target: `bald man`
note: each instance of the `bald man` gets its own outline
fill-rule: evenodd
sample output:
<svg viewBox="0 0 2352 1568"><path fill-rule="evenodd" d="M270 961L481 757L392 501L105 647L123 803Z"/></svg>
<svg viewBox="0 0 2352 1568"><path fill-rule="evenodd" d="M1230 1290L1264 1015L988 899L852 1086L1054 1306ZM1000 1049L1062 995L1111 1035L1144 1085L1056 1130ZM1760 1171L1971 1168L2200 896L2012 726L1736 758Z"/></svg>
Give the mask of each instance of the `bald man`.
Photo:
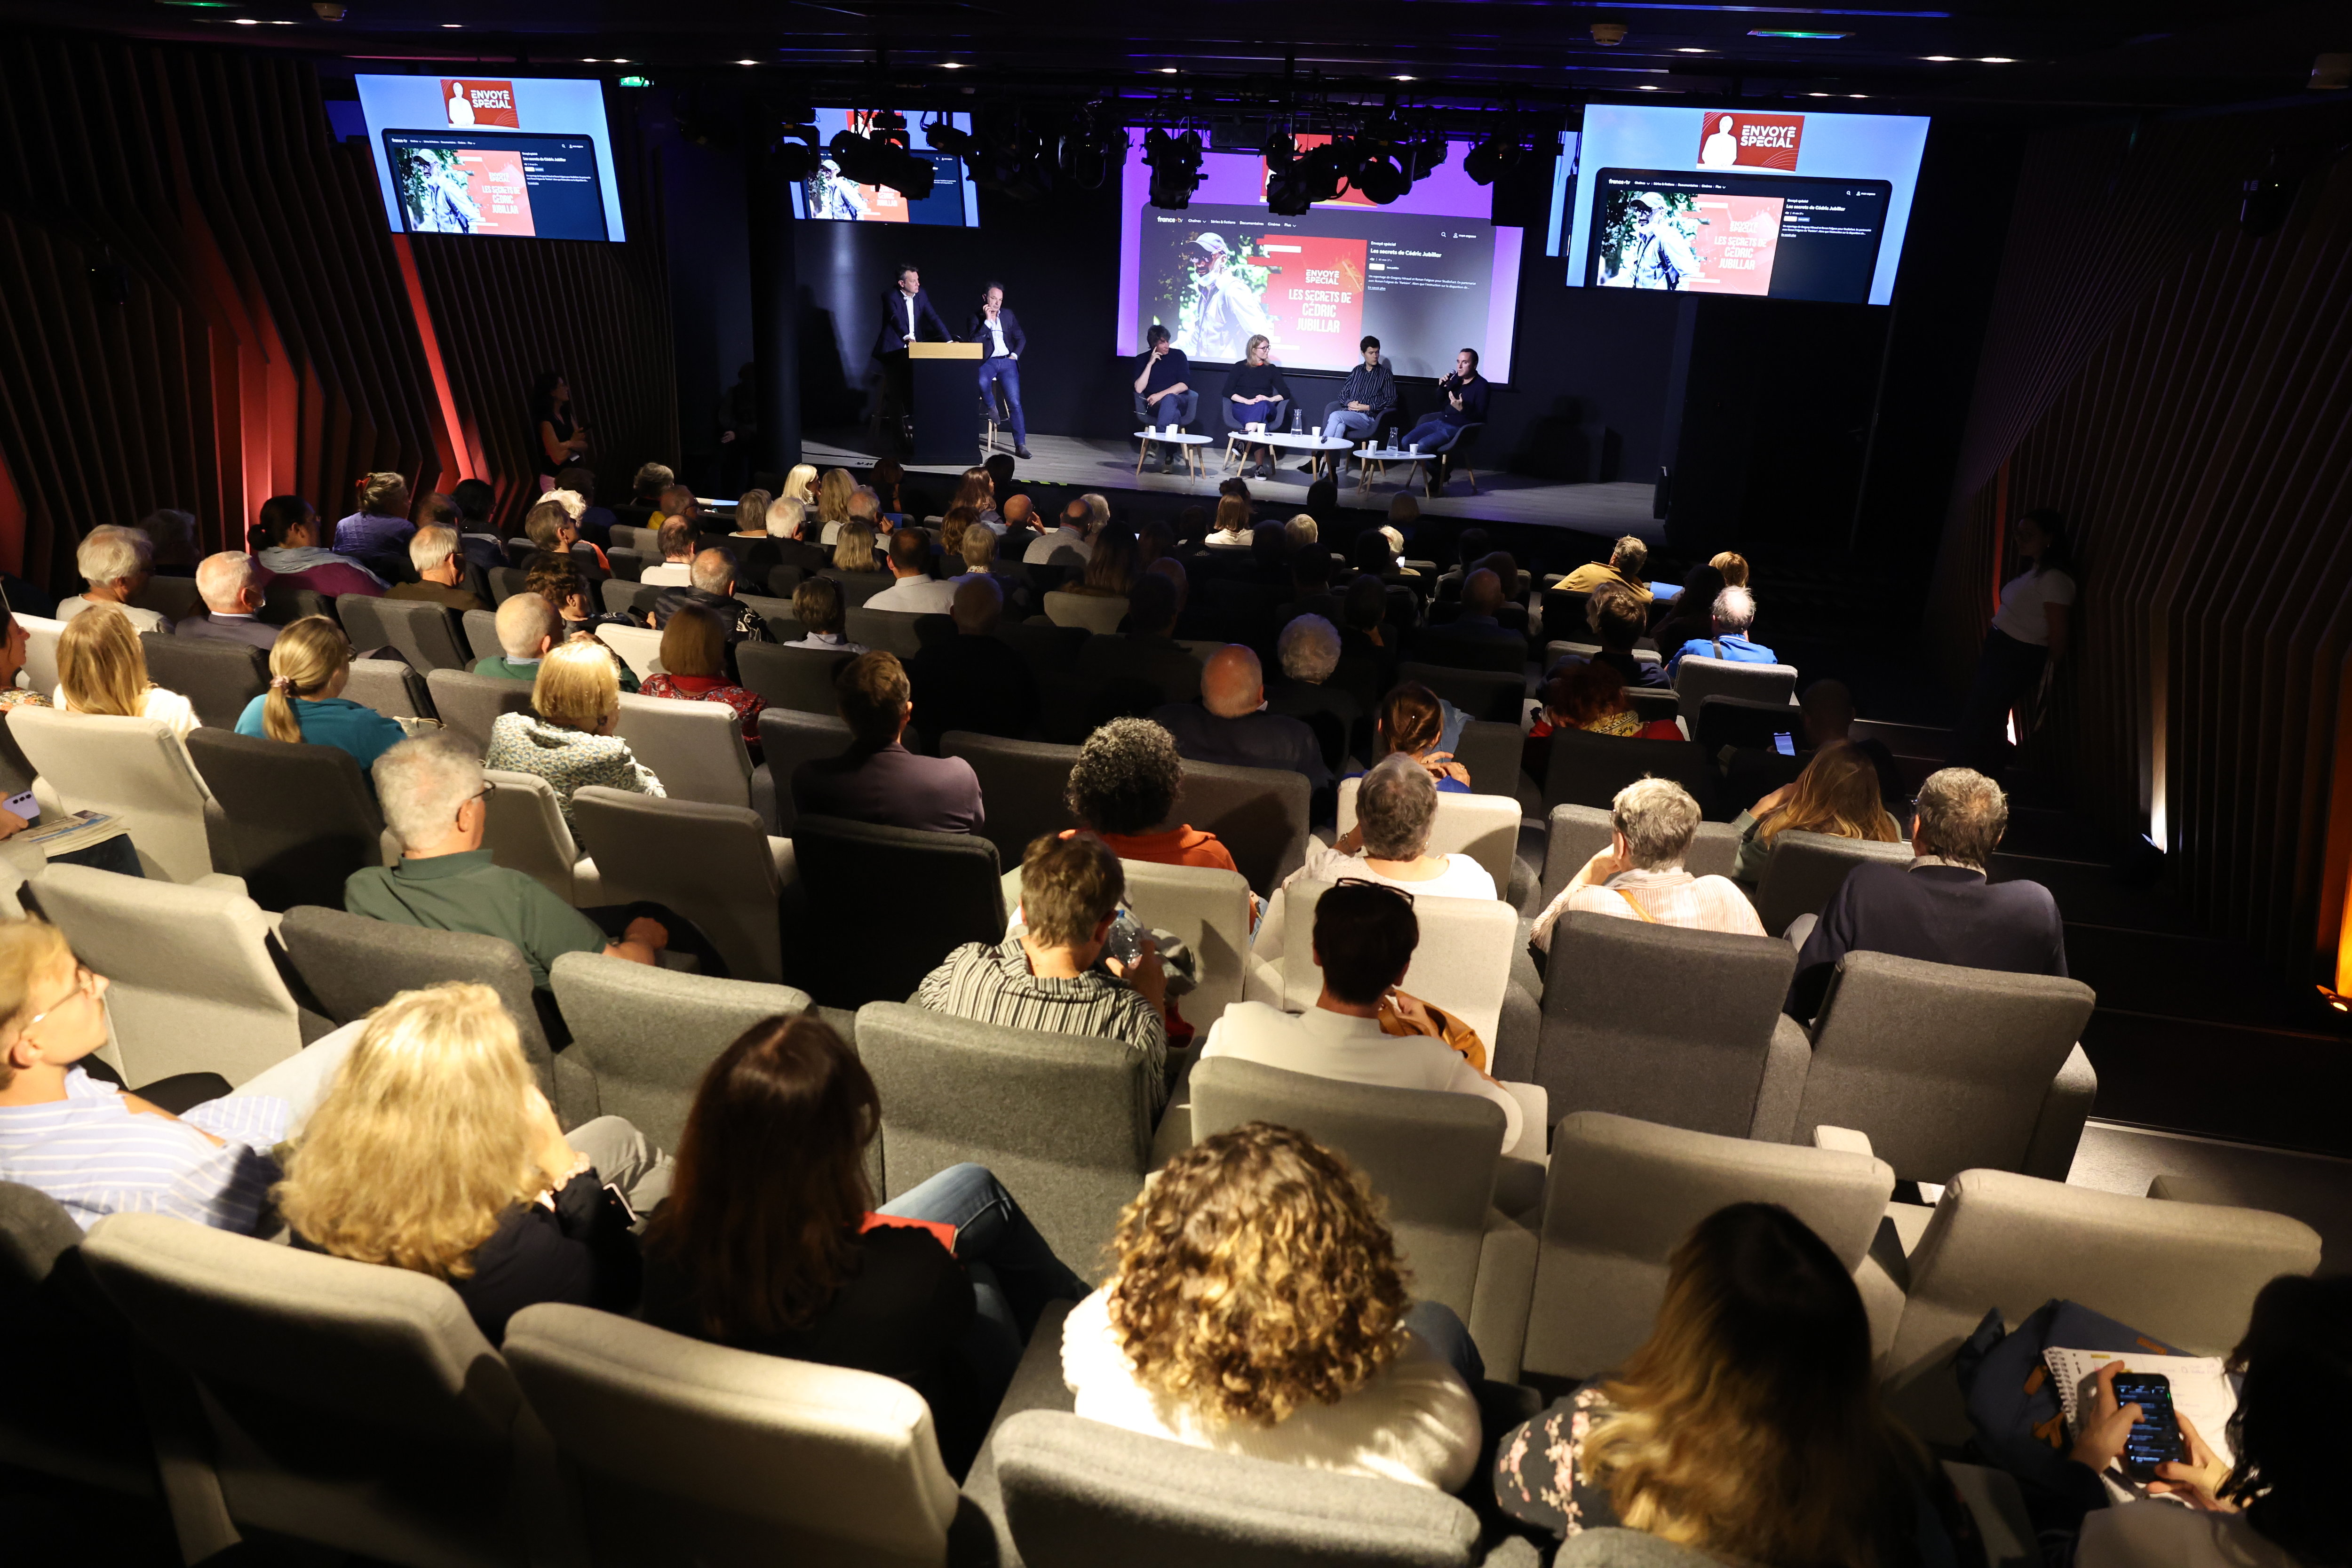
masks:
<svg viewBox="0 0 2352 1568"><path fill-rule="evenodd" d="M1297 719L1265 711L1263 673L1257 655L1246 646L1228 645L1211 656L1202 672L1200 702L1170 703L1150 715L1170 731L1181 754L1189 761L1295 772L1304 775L1317 793L1328 791L1332 780L1311 728Z"/></svg>
<svg viewBox="0 0 2352 1568"><path fill-rule="evenodd" d="M278 628L257 620L257 616L265 600L260 571L251 557L240 551L208 555L197 567L194 579L207 614L179 622L178 634L243 642L267 650L273 645Z"/></svg>
<svg viewBox="0 0 2352 1568"><path fill-rule="evenodd" d="M734 596L736 589L736 562L727 549L712 548L700 551L690 559L688 584L665 588L656 599L652 616L656 627L665 627L672 615L686 604L698 604L718 615L725 627L731 671L734 646L742 641L769 642L765 616Z"/></svg>
<svg viewBox="0 0 2352 1568"><path fill-rule="evenodd" d="M929 637L908 666L919 730L933 742L955 730L1018 740L1024 736L1037 714L1037 681L1025 658L995 636L1005 611L1002 587L992 577L975 574L957 580L950 613L958 634L952 637Z"/></svg>

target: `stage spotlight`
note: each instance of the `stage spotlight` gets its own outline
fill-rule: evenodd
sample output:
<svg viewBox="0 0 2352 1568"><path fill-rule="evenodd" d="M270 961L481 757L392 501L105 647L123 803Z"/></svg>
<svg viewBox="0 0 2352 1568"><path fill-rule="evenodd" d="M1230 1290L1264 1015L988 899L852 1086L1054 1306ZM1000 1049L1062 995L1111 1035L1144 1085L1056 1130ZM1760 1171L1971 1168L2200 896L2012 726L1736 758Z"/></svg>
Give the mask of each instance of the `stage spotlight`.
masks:
<svg viewBox="0 0 2352 1568"><path fill-rule="evenodd" d="M900 192L910 200L921 200L929 195L935 183L936 166L928 159L912 153L906 145L906 124L902 115L883 110L873 115L866 137L846 130L835 134L829 144L833 156L843 174L856 184L887 187Z"/></svg>
<svg viewBox="0 0 2352 1568"><path fill-rule="evenodd" d="M1499 176L1516 167L1525 152L1517 136L1496 135L1481 142L1465 157L1465 171L1475 182L1483 185L1491 185Z"/></svg>
<svg viewBox="0 0 2352 1568"><path fill-rule="evenodd" d="M1351 177L1351 183L1360 193L1377 205L1390 205L1405 194L1412 183L1411 178L1385 149L1363 158Z"/></svg>
<svg viewBox="0 0 2352 1568"><path fill-rule="evenodd" d="M971 134L955 127L950 118L943 114L938 120L925 123L923 128L926 143L931 149L969 162L973 154L976 143Z"/></svg>
<svg viewBox="0 0 2352 1568"><path fill-rule="evenodd" d="M1110 173L1123 163L1127 145L1124 129L1102 123L1099 102L1084 110L1061 139L1058 162L1062 176L1077 189L1097 190L1105 184Z"/></svg>
<svg viewBox="0 0 2352 1568"><path fill-rule="evenodd" d="M1295 139L1286 132L1273 140L1265 150L1267 169L1266 199L1269 211L1276 216L1297 216L1308 212L1316 198L1309 188L1307 161L1297 153Z"/></svg>
<svg viewBox="0 0 2352 1568"><path fill-rule="evenodd" d="M1150 205L1163 210L1183 210L1189 206L1190 197L1202 180L1202 142L1198 132L1189 130L1176 135L1156 127L1148 132L1145 141L1145 160L1150 172L1149 193Z"/></svg>

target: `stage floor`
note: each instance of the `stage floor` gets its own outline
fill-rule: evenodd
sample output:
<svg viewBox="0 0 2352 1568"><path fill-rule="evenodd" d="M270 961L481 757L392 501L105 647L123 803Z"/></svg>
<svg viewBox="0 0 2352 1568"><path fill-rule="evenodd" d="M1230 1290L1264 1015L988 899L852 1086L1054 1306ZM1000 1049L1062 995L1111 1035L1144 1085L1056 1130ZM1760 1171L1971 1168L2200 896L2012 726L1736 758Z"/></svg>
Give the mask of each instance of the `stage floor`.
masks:
<svg viewBox="0 0 2352 1568"><path fill-rule="evenodd" d="M1609 536L1631 533L1654 545L1664 541L1664 524L1652 517L1654 486L1636 482L1557 484L1480 469L1477 495L1458 477L1442 498L1417 497L1423 514L1560 528ZM1204 448L1206 475L1137 473L1135 443L1032 435L1032 458L1020 463L1015 477L1038 483L1200 498L1213 506L1219 480L1234 470L1222 467L1223 444ZM829 439L804 440L804 460L822 466L868 466L876 456L864 441L835 431ZM1351 478L1340 486L1342 506L1385 510L1391 497L1405 489L1411 466L1391 464L1388 479L1360 491ZM1286 497L1303 502L1310 479L1292 457L1277 467L1276 479L1250 480L1253 498L1276 503ZM913 472L960 473L957 464L908 465ZM975 447L975 464L986 456Z"/></svg>

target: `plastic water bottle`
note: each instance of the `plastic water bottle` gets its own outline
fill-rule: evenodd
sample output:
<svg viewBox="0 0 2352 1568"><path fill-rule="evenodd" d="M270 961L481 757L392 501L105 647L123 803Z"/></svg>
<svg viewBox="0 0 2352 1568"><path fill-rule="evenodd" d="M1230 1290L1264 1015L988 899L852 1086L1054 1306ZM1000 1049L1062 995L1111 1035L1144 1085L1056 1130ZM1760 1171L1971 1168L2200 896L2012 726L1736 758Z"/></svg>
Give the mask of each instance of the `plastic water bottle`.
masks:
<svg viewBox="0 0 2352 1568"><path fill-rule="evenodd" d="M1290 430L1293 435L1303 434L1303 410L1295 408L1291 411L1291 420Z"/></svg>

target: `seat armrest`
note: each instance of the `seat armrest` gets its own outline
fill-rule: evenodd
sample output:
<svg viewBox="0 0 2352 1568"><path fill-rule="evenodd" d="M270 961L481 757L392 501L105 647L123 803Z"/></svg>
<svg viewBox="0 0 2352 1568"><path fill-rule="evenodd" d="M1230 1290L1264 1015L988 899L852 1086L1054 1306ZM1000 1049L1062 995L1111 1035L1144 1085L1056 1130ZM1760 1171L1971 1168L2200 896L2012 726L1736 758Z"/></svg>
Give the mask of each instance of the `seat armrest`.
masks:
<svg viewBox="0 0 2352 1568"><path fill-rule="evenodd" d="M1775 1021L1748 1135L1751 1140L1785 1143L1790 1142L1811 1061L1811 1042L1802 1026L1783 1013Z"/></svg>
<svg viewBox="0 0 2352 1568"><path fill-rule="evenodd" d="M1856 1153L1868 1157L1874 1153L1868 1134L1856 1130L1818 1124L1813 1131L1813 1145L1819 1149Z"/></svg>
<svg viewBox="0 0 2352 1568"><path fill-rule="evenodd" d="M2097 1075L2079 1042L2074 1046L2051 1085L2037 1117L2023 1166L2023 1173L2060 1183L2066 1182L2096 1094Z"/></svg>
<svg viewBox="0 0 2352 1568"><path fill-rule="evenodd" d="M1542 1085L1497 1079L1500 1086L1518 1102L1522 1111L1520 1136L1516 1143L1502 1152L1507 1157L1544 1164L1548 1163L1547 1147L1549 1126L1548 1091Z"/></svg>

